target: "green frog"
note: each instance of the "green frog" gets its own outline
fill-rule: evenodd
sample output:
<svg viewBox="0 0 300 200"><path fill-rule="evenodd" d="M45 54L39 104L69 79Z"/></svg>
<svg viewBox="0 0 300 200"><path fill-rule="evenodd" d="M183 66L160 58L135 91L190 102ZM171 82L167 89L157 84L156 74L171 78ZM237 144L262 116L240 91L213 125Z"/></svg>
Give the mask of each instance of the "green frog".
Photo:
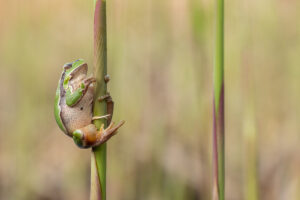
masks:
<svg viewBox="0 0 300 200"><path fill-rule="evenodd" d="M71 63L66 63L63 67L63 71L59 81L58 86L56 91L54 112L56 121L61 130L67 135L73 138L76 145L81 148L88 148L97 146L105 142L118 132L116 131L125 123L122 120L116 127L111 121L113 109L113 102L109 94L99 98L99 101L106 100L108 109L108 115L102 116L93 116L93 102L95 93L94 84L97 80L91 76L87 76L88 66L81 58ZM109 126L105 129L103 123L99 130L98 130L92 121L101 118L107 118ZM106 75L105 79L106 83L109 79Z"/></svg>

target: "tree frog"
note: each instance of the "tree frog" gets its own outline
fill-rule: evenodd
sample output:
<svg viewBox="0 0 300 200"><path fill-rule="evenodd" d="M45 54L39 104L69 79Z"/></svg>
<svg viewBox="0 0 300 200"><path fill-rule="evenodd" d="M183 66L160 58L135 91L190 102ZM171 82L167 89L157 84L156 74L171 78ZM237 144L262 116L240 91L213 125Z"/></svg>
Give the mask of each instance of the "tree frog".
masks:
<svg viewBox="0 0 300 200"><path fill-rule="evenodd" d="M101 116L93 116L92 109L93 109L94 89L94 82L97 82L93 76L87 77L88 66L81 58L71 63L66 63L63 67L63 71L56 91L54 111L56 121L61 130L68 136L72 137L77 146L84 148L94 147L107 141L111 137L116 134L117 130L125 123L122 120L118 125L114 126L110 121L112 114L112 107L110 106L111 113L109 115ZM93 123L92 125L92 120L99 119L102 118L108 118L110 125L104 130L104 123L98 131L96 127ZM110 94L104 97L99 100L107 99L111 100ZM106 80L108 80L106 76Z"/></svg>

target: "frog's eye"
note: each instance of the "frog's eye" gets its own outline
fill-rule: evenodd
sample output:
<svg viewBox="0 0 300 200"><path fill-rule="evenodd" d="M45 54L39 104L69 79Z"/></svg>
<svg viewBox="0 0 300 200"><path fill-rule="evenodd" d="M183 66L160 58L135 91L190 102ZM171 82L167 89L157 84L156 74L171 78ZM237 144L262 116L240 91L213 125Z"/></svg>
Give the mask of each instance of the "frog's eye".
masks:
<svg viewBox="0 0 300 200"><path fill-rule="evenodd" d="M68 70L69 69L72 67L72 63L67 63L63 66L64 70Z"/></svg>

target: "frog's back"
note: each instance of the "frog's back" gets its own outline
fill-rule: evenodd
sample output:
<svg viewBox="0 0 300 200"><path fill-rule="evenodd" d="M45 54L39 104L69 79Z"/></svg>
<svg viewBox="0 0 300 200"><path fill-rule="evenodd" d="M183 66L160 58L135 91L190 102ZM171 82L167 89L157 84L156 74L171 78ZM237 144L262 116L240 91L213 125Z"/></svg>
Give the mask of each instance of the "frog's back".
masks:
<svg viewBox="0 0 300 200"><path fill-rule="evenodd" d="M56 91L54 107L54 113L56 121L59 127L63 132L67 134L67 131L64 125L63 124L61 116L61 105L60 107L62 99L61 97L65 95L61 94L63 91L61 87L61 83L64 77L64 71L63 73L60 80L59 79L59 83Z"/></svg>

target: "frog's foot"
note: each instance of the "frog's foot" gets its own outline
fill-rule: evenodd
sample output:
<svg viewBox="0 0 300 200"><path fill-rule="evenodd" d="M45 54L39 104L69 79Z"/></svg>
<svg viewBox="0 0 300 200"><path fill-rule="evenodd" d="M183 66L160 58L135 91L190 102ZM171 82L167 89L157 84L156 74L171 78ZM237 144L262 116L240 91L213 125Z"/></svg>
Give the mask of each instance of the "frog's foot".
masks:
<svg viewBox="0 0 300 200"><path fill-rule="evenodd" d="M98 116L94 116L92 117L92 121L95 120L100 119L104 119L102 118L107 119L109 119L111 116L111 114L106 114L108 115Z"/></svg>
<svg viewBox="0 0 300 200"><path fill-rule="evenodd" d="M88 86L93 83L97 81L96 80L94 77L90 76L90 77L84 79L83 82L85 86Z"/></svg>
<svg viewBox="0 0 300 200"><path fill-rule="evenodd" d="M114 108L114 103L110 94L110 93L107 92L106 94L98 98L98 102L99 100L100 102L105 100L107 105L107 112L110 116L107 119L108 124L112 123L111 122L112 117Z"/></svg>
<svg viewBox="0 0 300 200"><path fill-rule="evenodd" d="M105 130L104 128L104 124L103 124L98 132L96 137L96 141L94 145L92 146L94 147L106 142L108 140L114 135L118 132L116 131L126 122L123 120L117 125L115 127L113 121Z"/></svg>

